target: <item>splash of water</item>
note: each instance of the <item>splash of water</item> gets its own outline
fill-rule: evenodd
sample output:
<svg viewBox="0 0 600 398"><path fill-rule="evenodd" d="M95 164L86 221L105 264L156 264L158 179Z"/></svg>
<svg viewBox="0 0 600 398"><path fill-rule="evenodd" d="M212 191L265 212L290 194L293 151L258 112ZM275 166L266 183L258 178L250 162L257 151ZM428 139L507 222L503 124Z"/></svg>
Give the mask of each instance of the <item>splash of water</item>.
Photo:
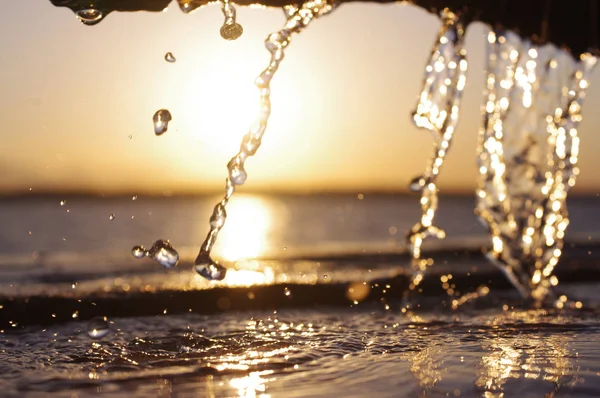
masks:
<svg viewBox="0 0 600 398"><path fill-rule="evenodd" d="M579 170L577 166L579 150L578 124L582 119L581 110L593 71L599 58L588 53L581 55L578 68L573 75L571 86L566 94L567 102L566 106L556 114L554 119L550 126L550 133L549 142L555 148L550 159L550 165L555 172L553 178L548 180L548 195L549 199L545 204L543 219L543 228L538 229L546 245L542 258L546 265L541 271L537 270L531 279L535 282L539 274L545 277L544 281L555 281L550 276L559 259L562 252L564 234L569 222L566 202L568 190L575 185ZM561 299L555 301L555 305L560 308L565 304ZM548 285L542 284L541 277L539 282L535 283L545 289Z"/></svg>
<svg viewBox="0 0 600 398"><path fill-rule="evenodd" d="M488 255L491 261L502 270L524 297L540 306L558 280L552 273L560 257L568 218L566 199L568 189L575 184L579 140L577 136L577 125L581 119L580 109L589 83L589 76L596 62L596 58L588 54L583 55L580 63L576 67L569 56L550 45L541 48L521 39L515 34L498 30L490 32L488 39L488 72L483 125L480 131L478 149L479 176L478 180L476 213L491 232L492 248ZM569 76L561 76L572 67L576 72Z"/></svg>
<svg viewBox="0 0 600 398"><path fill-rule="evenodd" d="M223 24L220 30L220 36L226 40L235 40L240 37L243 33L243 29L241 25L236 22L236 11L234 5L228 0L222 0L222 11L225 19Z"/></svg>
<svg viewBox="0 0 600 398"><path fill-rule="evenodd" d="M239 151L229 162L227 166L229 175L226 179L225 194L221 201L215 206L210 219L210 229L205 240L202 244L195 262L195 270L202 276L208 279L223 279L225 275L225 268L213 260L210 255L218 234L225 224L226 218L226 206L235 191L235 187L241 185L246 181L247 175L244 166L247 158L254 155L259 148L265 131L271 111L270 92L270 82L284 57L285 48L289 45L293 34L297 34L304 30L314 19L330 13L335 8L335 4L326 0L313 0L303 3L302 7L289 6L283 7L287 19L283 29L268 36L265 41L265 46L271 55L270 62L257 78L255 83L260 93L260 107L258 117L248 132L243 138ZM214 278L215 274L219 278Z"/></svg>
<svg viewBox="0 0 600 398"><path fill-rule="evenodd" d="M408 291L414 290L420 283L428 266L433 265L433 259L421 259L421 245L426 238L433 237L440 239L445 238L445 232L433 223L438 204L436 179L450 146L452 137L458 121L460 100L466 83L466 73L467 67L466 52L463 46L464 28L459 16L445 8L440 15L442 24L429 61L426 67L422 93L413 115L414 125L432 131L434 138L434 150L433 155L423 175L414 178L409 185L411 191L421 193L421 219L411 228L406 239L412 254L411 266L414 271Z"/></svg>
<svg viewBox="0 0 600 398"><path fill-rule="evenodd" d="M140 259L144 257L148 257L162 265L166 268L169 269L176 267L179 261L179 254L172 246L168 240L157 240L150 249L146 249L142 246L134 246L131 251L133 256L137 259Z"/></svg>

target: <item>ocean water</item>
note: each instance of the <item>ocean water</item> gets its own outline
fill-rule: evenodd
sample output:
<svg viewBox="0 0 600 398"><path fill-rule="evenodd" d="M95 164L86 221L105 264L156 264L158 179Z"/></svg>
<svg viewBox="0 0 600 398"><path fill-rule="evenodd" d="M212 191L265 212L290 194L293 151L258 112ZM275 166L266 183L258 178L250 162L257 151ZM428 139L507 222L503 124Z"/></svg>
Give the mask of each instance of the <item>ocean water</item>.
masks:
<svg viewBox="0 0 600 398"><path fill-rule="evenodd" d="M0 391L2 397L44 396L211 397L327 397L331 396L432 397L600 397L600 197L572 198L569 204L572 219L563 256L556 271L560 281L556 295L566 295L581 307L564 310L527 308L501 274L481 254L487 243L486 232L473 215L473 198L441 197L438 224L447 230L448 240L424 244L425 253L436 261L415 300L421 304L413 315L402 314L399 300L407 284L408 257L403 236L420 214L415 196L358 195L235 196L228 208L228 219L215 250L216 257L232 268L223 282L207 282L192 272L192 262L208 227L208 216L216 198L106 198L62 197L5 199L0 208ZM182 256L177 269L168 271L150 260L135 260L129 252L134 245L150 246L157 239L169 239ZM448 302L485 284L491 293L452 311ZM91 338L87 330L98 316L108 318L109 332L100 339ZM454 287L453 298L441 286L441 277Z"/></svg>

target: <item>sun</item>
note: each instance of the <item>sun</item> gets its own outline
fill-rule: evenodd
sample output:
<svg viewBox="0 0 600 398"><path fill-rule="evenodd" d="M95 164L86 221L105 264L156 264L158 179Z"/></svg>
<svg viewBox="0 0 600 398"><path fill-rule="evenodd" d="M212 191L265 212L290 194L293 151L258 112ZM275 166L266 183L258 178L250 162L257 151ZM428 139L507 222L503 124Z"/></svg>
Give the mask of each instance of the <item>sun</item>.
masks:
<svg viewBox="0 0 600 398"><path fill-rule="evenodd" d="M233 156L237 152L242 138L258 115L259 105L259 92L254 83L255 77L260 73L260 68L251 68L228 53L217 55L202 74L197 74L186 88L180 105L185 115L189 115L186 119L187 124L184 128L204 149L216 154ZM263 63L269 58L261 57Z"/></svg>

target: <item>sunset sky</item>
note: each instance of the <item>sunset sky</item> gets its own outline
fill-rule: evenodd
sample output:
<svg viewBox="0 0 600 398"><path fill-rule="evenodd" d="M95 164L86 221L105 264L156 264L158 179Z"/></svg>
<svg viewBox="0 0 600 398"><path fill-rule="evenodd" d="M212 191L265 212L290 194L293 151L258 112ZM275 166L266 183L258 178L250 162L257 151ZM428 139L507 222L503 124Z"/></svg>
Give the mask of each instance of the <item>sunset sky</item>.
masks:
<svg viewBox="0 0 600 398"><path fill-rule="evenodd" d="M12 1L4 5L0 17L0 112L2 143L0 193L67 191L105 193L180 193L214 191L222 187L228 159L235 153L257 110L258 93L252 82L270 59L262 43L267 34L283 26L283 12L278 9L238 8L238 20L245 32L236 42L225 42L218 33L223 20L219 5L211 5L186 16L174 3L163 13L113 13L97 26L87 27L78 22L70 9L54 7L48 0ZM436 17L410 5L345 4L328 16L314 22L305 32L293 38L282 65L272 83L273 115L259 152L246 163L249 178L242 190L324 191L329 190L358 192L374 190L405 191L408 181L423 170L431 150L432 138L429 132L414 127L410 117L422 84L423 70L440 23ZM483 25L473 24L467 34L469 69L459 128L439 182L442 190L470 192L475 185L476 142L484 78L483 63L484 38L487 32ZM599 166L600 136L596 128L600 123L600 81L596 72L586 101L580 132L582 144L577 192L600 192ZM174 117L168 132L158 138L153 132L152 115L160 108L168 108ZM170 50L178 60L167 64L163 58Z"/></svg>

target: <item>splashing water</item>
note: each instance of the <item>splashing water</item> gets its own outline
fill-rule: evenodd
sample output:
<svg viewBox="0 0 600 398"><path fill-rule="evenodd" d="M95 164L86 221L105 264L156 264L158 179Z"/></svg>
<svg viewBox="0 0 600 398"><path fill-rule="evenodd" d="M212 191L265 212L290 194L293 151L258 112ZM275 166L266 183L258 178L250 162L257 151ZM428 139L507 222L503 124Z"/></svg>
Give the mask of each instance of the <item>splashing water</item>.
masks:
<svg viewBox="0 0 600 398"><path fill-rule="evenodd" d="M96 25L101 22L104 17L104 13L100 10L92 8L85 8L87 9L76 10L75 14L79 21L85 25L90 26Z"/></svg>
<svg viewBox="0 0 600 398"><path fill-rule="evenodd" d="M110 330L110 324L107 317L98 317L91 319L88 325L87 332L91 338L98 339L102 338L108 334Z"/></svg>
<svg viewBox="0 0 600 398"><path fill-rule="evenodd" d="M236 11L234 5L227 0L222 0L222 11L225 18L224 22L220 29L220 36L226 40L235 40L239 38L243 33L243 29L241 25L236 22Z"/></svg>
<svg viewBox="0 0 600 398"><path fill-rule="evenodd" d="M289 45L292 34L300 33L314 19L329 13L335 8L333 3L323 0L306 1L300 8L293 6L287 6L283 8L287 19L283 29L268 36L265 41L265 46L271 55L271 60L255 81L260 93L260 107L258 117L246 135L243 137L239 152L230 160L227 166L229 175L226 179L225 195L220 202L216 205L210 218L210 229L206 238L202 244L198 255L195 261L195 270L202 276L210 280L222 280L226 273L226 268L214 261L210 255L218 234L223 227L227 217L225 207L235 191L235 187L246 182L247 174L244 167L246 159L256 153L261 144L271 111L270 94L270 82L284 57L284 50Z"/></svg>
<svg viewBox="0 0 600 398"><path fill-rule="evenodd" d="M176 267L179 261L179 254L172 246L168 240L157 240L148 251L142 246L134 246L131 251L133 256L138 259L145 257L149 257L160 264L169 269Z"/></svg>
<svg viewBox="0 0 600 398"><path fill-rule="evenodd" d="M154 129L156 135L159 136L165 133L168 129L169 123L172 119L171 113L165 109L161 109L155 112L153 117Z"/></svg>
<svg viewBox="0 0 600 398"><path fill-rule="evenodd" d="M575 184L579 140L577 136L577 126L581 119L580 109L589 83L589 76L597 60L589 54L583 54L578 65L574 66L571 57L550 45L539 47L509 32L493 31L488 35L488 70L486 100L483 123L479 136L478 155L479 172L476 213L490 231L493 246L488 258L503 271L523 296L538 305L542 304L559 280L552 274L561 254L564 235L568 222L566 204L567 190ZM572 68L576 70L567 76L561 76ZM564 301L559 300L558 307L564 305Z"/></svg>
<svg viewBox="0 0 600 398"><path fill-rule="evenodd" d="M176 58L175 57L171 52L167 52L164 57L165 61L169 62L170 63L174 63L176 62Z"/></svg>
<svg viewBox="0 0 600 398"><path fill-rule="evenodd" d="M466 83L466 73L467 67L466 52L463 47L464 27L457 15L447 9L440 13L442 24L428 64L426 67L423 88L417 107L413 114L413 119L416 126L430 130L433 134L435 142L433 155L423 175L414 178L408 186L411 191L421 193L421 220L412 227L406 238L412 253L412 262L413 276L407 293L415 289L422 280L427 267L433 264L433 259L421 259L421 244L427 238L431 236L442 240L445 236L445 232L433 224L438 202L437 193L438 189L435 182L450 146L451 140L458 120L460 99Z"/></svg>

